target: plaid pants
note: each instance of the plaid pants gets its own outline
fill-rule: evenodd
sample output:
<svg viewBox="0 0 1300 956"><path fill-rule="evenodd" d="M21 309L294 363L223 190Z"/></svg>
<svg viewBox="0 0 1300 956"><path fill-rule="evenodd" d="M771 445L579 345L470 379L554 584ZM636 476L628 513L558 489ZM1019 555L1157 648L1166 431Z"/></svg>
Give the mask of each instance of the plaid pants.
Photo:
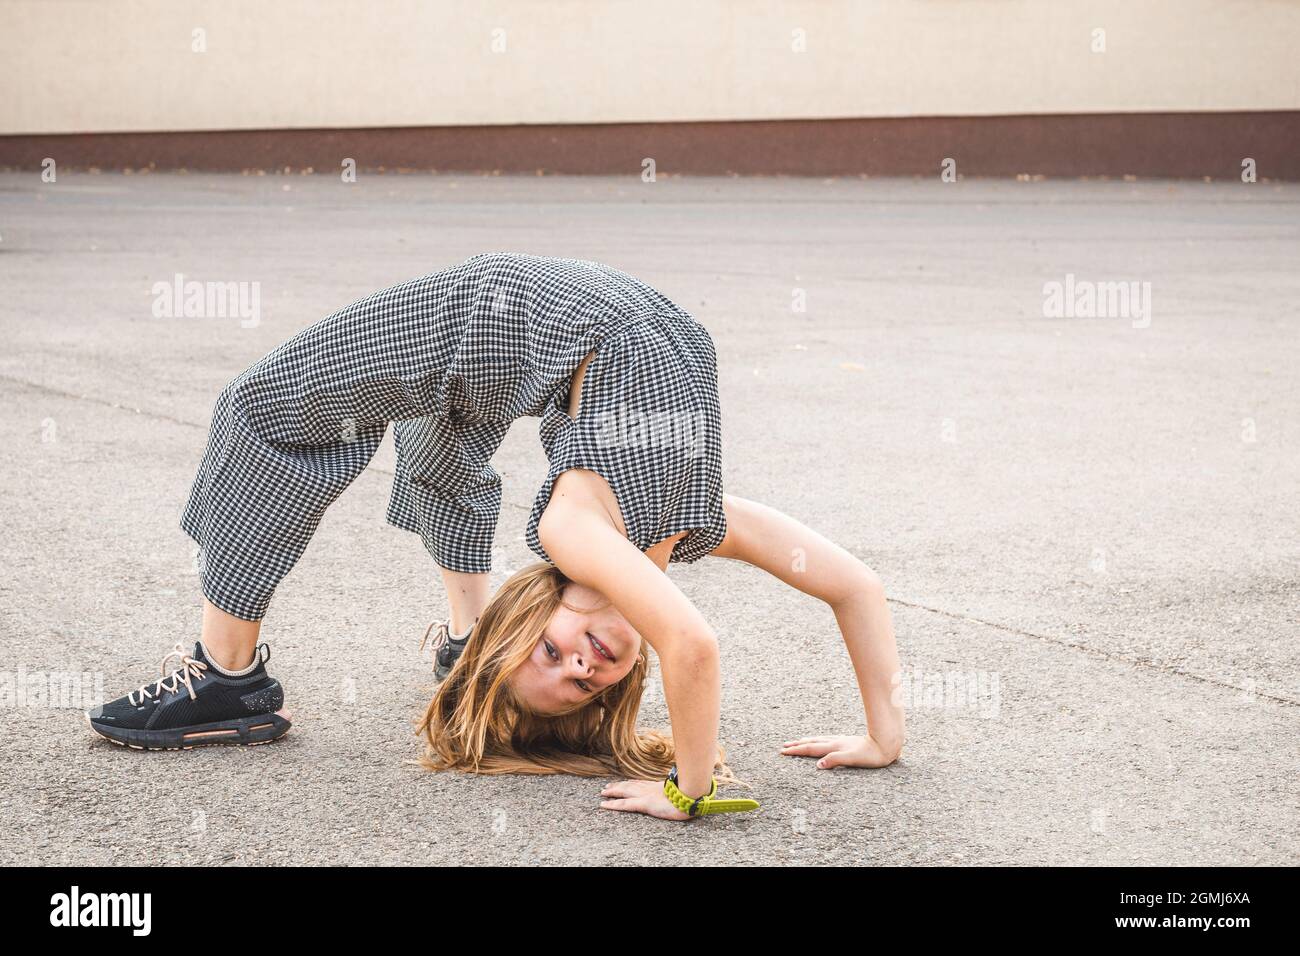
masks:
<svg viewBox="0 0 1300 956"><path fill-rule="evenodd" d="M200 546L199 570L204 594L217 607L245 620L261 620L277 585L299 560L327 508L366 467L393 422L398 464L386 520L418 535L437 564L454 571L489 572L502 483L489 461L515 420L535 416L550 466L527 523L526 541L535 554L547 558L535 531L556 477L570 468L590 468L605 477L618 499L629 538L642 550L684 530L670 560L693 562L716 548L726 533L722 504L720 415L714 346L705 328L655 289L599 262L509 254L489 254L370 295L301 331L236 377L222 392L215 406L208 444L180 524ZM569 381L583 358L592 351L576 420L567 414Z"/></svg>

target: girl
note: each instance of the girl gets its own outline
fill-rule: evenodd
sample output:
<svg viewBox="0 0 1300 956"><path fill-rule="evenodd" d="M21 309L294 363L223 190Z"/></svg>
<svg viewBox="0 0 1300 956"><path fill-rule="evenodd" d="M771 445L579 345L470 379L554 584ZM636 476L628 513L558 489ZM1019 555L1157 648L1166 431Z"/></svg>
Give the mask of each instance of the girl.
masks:
<svg viewBox="0 0 1300 956"><path fill-rule="evenodd" d="M903 711L891 700L891 678L900 670L890 616L878 577L844 550L771 508L723 493L715 347L705 328L667 298L629 275L593 261L493 253L371 295L297 334L228 384L216 404L209 443L180 524L200 546L200 577L205 600L201 636L191 655L181 644L163 662L164 677L88 714L94 730L119 744L148 749L269 742L289 730L281 686L265 672L270 648L258 644L260 623L276 587L301 556L326 509L368 463L393 422L398 464L387 520L418 535L441 570L451 612L435 643L441 684L423 720L429 768L483 772L622 774L630 779L606 788L604 807L675 819L758 806L718 799L713 771L733 781L718 749L720 680L717 637L696 608L664 573L669 562L692 562L708 555L744 560L831 604L846 642L866 707L867 734L791 740L781 753L820 758L819 766L884 766L897 758L904 741ZM536 416L550 466L527 523L526 543L543 561L512 576L489 601L490 552L501 496L500 478L489 462L512 422ZM634 724L648 665L645 643L657 653L673 734L638 733Z"/></svg>

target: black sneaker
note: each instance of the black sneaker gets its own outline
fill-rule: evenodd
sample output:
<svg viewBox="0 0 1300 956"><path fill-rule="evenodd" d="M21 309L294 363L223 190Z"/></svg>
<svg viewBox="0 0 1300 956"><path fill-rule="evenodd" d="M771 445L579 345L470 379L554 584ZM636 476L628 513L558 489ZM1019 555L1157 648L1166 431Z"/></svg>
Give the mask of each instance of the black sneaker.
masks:
<svg viewBox="0 0 1300 956"><path fill-rule="evenodd" d="M449 622L436 622L429 626L421 643L421 650L431 634L436 629L432 646L435 653L434 664L434 673L436 681L442 681L447 677L462 654L472 633L473 624L463 639L457 640L450 636Z"/></svg>
<svg viewBox="0 0 1300 956"><path fill-rule="evenodd" d="M231 678L217 671L205 657L201 642L196 642L192 657L180 643L162 661L163 678L85 713L93 731L115 743L137 749L190 749L197 746L230 744L249 745L272 742L290 729L290 722L282 711L283 693L280 683L268 676L264 664L269 658L269 646L259 644L257 666L245 676ZM176 657L181 666L169 672L168 665Z"/></svg>

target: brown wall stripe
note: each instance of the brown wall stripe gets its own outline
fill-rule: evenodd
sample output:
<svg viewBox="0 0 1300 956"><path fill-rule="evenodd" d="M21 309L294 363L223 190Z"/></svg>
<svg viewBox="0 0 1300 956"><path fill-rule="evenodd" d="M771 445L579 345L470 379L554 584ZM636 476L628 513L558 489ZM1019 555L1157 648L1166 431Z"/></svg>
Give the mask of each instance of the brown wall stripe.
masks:
<svg viewBox="0 0 1300 956"><path fill-rule="evenodd" d="M1300 180L1300 112L1159 113L659 123L17 135L0 137L0 167L38 170L44 157L54 157L63 168L140 168L236 171L251 169L335 172L345 157L355 158L359 170L487 171L570 174L640 174L643 158L653 157L658 174L720 174L857 175L938 175L943 158L952 157L961 176L1004 177L1026 174L1053 177L1104 176L1240 179L1243 158L1255 159L1258 179Z"/></svg>

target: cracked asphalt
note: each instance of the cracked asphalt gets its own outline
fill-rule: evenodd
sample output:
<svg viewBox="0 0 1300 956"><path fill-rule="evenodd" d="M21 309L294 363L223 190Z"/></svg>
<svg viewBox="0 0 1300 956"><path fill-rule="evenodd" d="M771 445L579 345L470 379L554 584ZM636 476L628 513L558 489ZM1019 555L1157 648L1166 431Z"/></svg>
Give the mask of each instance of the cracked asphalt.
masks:
<svg viewBox="0 0 1300 956"><path fill-rule="evenodd" d="M1300 186L1279 184L868 180L362 175L355 185L324 176L60 174L49 184L36 172L0 174L0 379L4 561L0 584L0 862L33 864L182 863L987 864L1295 864L1300 862L1300 688L1296 627L1300 602ZM714 559L670 571L719 631L724 654L723 745L762 811L683 826L597 810L599 780L432 775L416 768L412 721L429 696L429 661L416 649L425 626L445 610L432 565L414 537L383 524L392 448L341 498L276 598L264 629L296 726L274 746L153 754L122 751L89 734L77 705L99 690L113 697L154 677L164 651L197 635L199 601L192 544L176 524L220 386L297 330L366 293L492 250L605 260L650 282L706 323L718 344L728 490L775 505L839 541L881 573L891 597L905 677L909 741L901 761L882 771L824 771L776 752L793 735L862 731L862 711L849 663L829 610L749 568ZM532 422L517 423L495 461L505 480L498 578L529 560L521 530L545 465ZM257 319L156 316L154 285L175 278L258 284ZM1149 317L1045 318L1045 284L1150 282ZM657 683L642 708L645 725L667 726Z"/></svg>

